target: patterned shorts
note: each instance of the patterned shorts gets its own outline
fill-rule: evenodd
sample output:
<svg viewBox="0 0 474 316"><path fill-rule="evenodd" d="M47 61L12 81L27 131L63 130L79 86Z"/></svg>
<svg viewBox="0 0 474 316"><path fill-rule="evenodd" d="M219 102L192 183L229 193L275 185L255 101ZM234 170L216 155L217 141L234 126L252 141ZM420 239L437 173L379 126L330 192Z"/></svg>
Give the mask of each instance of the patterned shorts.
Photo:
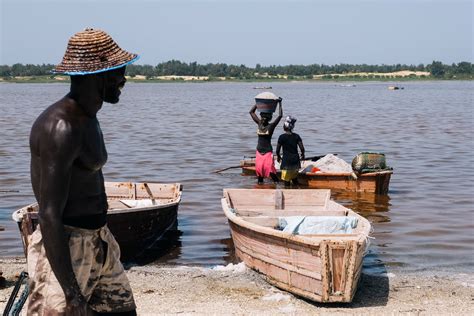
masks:
<svg viewBox="0 0 474 316"><path fill-rule="evenodd" d="M123 312L130 311L136 308L131 288L120 260L120 249L118 244L107 226L93 230L78 228L64 225L68 237L73 270L82 293L92 309L98 312ZM51 268L45 253L40 226L30 237L28 249L28 271L30 279L30 292L27 315L51 315L64 314L66 305L64 293Z"/></svg>

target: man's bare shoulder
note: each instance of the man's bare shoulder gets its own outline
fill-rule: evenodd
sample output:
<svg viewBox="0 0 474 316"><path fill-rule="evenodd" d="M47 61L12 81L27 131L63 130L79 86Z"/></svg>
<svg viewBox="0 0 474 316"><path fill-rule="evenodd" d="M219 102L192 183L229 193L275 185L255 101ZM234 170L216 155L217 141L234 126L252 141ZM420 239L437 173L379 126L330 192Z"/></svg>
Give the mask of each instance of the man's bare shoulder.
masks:
<svg viewBox="0 0 474 316"><path fill-rule="evenodd" d="M30 135L30 146L33 151L38 152L40 144L45 147L60 145L72 145L80 140L82 132L82 128L88 119L84 112L76 105L74 100L64 97L44 110L37 118L32 127Z"/></svg>
<svg viewBox="0 0 474 316"><path fill-rule="evenodd" d="M33 125L32 131L35 130L44 130L48 131L48 130L57 126L61 128L67 126L71 128L80 128L88 118L83 111L77 104L74 100L67 97L64 97L47 108L40 114Z"/></svg>

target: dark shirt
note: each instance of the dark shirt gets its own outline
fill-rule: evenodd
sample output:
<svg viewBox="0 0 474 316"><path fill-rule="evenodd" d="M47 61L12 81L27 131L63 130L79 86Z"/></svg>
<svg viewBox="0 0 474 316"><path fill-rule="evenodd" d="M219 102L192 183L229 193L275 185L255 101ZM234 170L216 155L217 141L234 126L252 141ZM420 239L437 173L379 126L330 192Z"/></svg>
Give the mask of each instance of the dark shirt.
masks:
<svg viewBox="0 0 474 316"><path fill-rule="evenodd" d="M282 146L283 152L282 160L281 164L280 169L298 169L301 167L300 160L298 153L298 143L302 141L301 137L295 133L289 134L285 133L279 136L278 143Z"/></svg>
<svg viewBox="0 0 474 316"><path fill-rule="evenodd" d="M271 143L271 141L274 129L274 122L269 124L265 126L259 124L257 132L258 138L257 151L258 151L262 154L263 154L274 151L273 150Z"/></svg>

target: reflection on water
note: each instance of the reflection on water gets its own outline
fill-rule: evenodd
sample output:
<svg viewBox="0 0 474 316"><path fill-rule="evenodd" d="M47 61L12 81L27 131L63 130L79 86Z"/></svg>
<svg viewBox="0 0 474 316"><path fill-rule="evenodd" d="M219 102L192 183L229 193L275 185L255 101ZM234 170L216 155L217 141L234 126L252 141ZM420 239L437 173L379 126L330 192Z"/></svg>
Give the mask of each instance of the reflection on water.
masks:
<svg viewBox="0 0 474 316"><path fill-rule="evenodd" d="M385 195L381 195L365 192L352 192L332 190L331 195L333 200L355 211L368 219L373 223L377 223L390 222L390 218L388 212L391 206L390 201L390 194Z"/></svg>
<svg viewBox="0 0 474 316"><path fill-rule="evenodd" d="M472 271L474 236L474 154L472 94L474 90L471 82L406 82L404 91L387 91L387 83L361 83L349 90L330 83L272 83L273 91L284 98L283 112L298 117L295 131L302 137L309 157L333 152L348 162L360 151L385 152L388 164L394 169L388 196L380 196L363 193L332 192L332 198L368 218L373 224L373 238L364 265L366 271L384 272L385 267L415 271L432 269ZM255 177L241 177L239 169L231 169L219 175L211 171L235 165L245 156L254 156L256 143L255 125L247 113L255 94L252 83L131 84L123 90L121 102L116 105L105 105L99 116L110 158L103 170L107 181L129 181L178 182L183 184L183 195L178 214L179 232L164 245L156 245L146 260L162 263L212 265L235 261L228 225L220 204L223 188L257 188ZM6 229L0 232L0 256L22 256L22 249L17 228L11 219L12 211L34 201L29 178L29 159L28 136L33 121L45 107L63 96L69 87L64 84L0 84L0 225ZM284 187L267 182L262 188ZM275 132L273 145L282 130L280 125Z"/></svg>
<svg viewBox="0 0 474 316"><path fill-rule="evenodd" d="M142 254L137 258L129 262L124 263L125 266L131 266L135 264L142 265L148 264L154 262L167 262L175 260L181 256L181 248L182 244L180 239L183 233L176 227L168 231L163 235L161 239L156 242Z"/></svg>

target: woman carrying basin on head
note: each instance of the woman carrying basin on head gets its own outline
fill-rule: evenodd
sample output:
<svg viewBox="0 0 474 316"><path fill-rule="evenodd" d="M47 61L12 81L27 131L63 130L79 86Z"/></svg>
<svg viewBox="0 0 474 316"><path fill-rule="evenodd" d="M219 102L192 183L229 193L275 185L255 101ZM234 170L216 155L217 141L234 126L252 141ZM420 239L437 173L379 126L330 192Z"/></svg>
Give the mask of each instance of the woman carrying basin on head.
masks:
<svg viewBox="0 0 474 316"><path fill-rule="evenodd" d="M271 143L272 136L275 128L281 119L283 114L282 109L282 98L277 97L275 94L268 92L264 92L259 94L255 97L256 103L250 110L249 112L252 118L258 126L257 132L258 142L256 152L256 159L255 166L259 184L262 184L264 178L271 177L274 182L278 182L278 177L277 177L273 159L273 149ZM275 120L271 123L272 116L278 104L279 106L278 115ZM257 109L260 111L260 119L256 113L255 113Z"/></svg>

